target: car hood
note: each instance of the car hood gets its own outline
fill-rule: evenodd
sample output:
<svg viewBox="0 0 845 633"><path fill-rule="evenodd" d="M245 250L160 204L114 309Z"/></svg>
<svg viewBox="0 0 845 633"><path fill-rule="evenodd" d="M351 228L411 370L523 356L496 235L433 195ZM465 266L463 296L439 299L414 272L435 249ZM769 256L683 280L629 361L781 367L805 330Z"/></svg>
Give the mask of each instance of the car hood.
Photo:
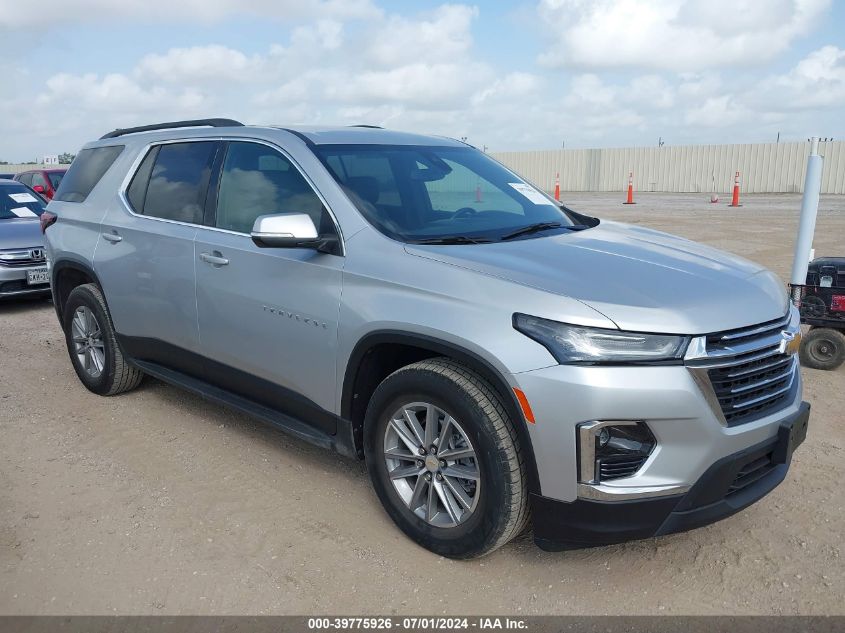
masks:
<svg viewBox="0 0 845 633"><path fill-rule="evenodd" d="M40 229L40 222L38 217L33 218L20 218L0 219L0 250L43 246L44 242Z"/></svg>
<svg viewBox="0 0 845 633"><path fill-rule="evenodd" d="M734 255L682 238L645 228L604 221L594 228L523 240L474 245L406 245L409 254L439 261L581 301L600 312L624 330L684 334L700 334L731 329L779 318L787 311L787 296L785 287L778 277L759 265Z"/></svg>

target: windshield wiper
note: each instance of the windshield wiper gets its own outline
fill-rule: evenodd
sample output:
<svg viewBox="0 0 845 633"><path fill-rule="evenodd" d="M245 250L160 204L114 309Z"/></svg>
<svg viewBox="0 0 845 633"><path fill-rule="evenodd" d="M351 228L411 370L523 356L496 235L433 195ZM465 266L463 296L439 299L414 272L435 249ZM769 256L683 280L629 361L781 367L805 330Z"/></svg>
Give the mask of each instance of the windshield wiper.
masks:
<svg viewBox="0 0 845 633"><path fill-rule="evenodd" d="M521 236L531 234L550 229L563 227L562 223L556 222L541 222L529 225L502 236L501 239L503 241L515 238Z"/></svg>
<svg viewBox="0 0 845 633"><path fill-rule="evenodd" d="M446 236L434 238L429 238L418 240L413 240L412 244L435 244L444 245L473 244L490 243L492 240L485 238L471 238L467 236L459 235L452 236Z"/></svg>

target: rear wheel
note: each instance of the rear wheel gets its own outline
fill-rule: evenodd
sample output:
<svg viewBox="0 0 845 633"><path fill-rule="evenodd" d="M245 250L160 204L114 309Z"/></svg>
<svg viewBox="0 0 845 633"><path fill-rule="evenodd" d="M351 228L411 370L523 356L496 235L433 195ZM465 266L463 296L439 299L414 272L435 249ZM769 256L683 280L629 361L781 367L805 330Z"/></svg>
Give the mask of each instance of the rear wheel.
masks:
<svg viewBox="0 0 845 633"><path fill-rule="evenodd" d="M141 382L144 373L127 363L118 345L112 323L101 290L95 284L84 284L73 289L69 296L64 309L64 327L68 351L74 368L80 380L89 390L100 395L113 395L133 389Z"/></svg>
<svg viewBox="0 0 845 633"><path fill-rule="evenodd" d="M405 533L418 543L436 553L455 558L469 558L485 554L506 543L524 529L528 520L528 498L525 466L513 423L490 384L466 367L447 359L432 359L413 364L396 371L383 381L371 398L365 419L365 451L369 472L376 491L389 515Z"/></svg>
<svg viewBox="0 0 845 633"><path fill-rule="evenodd" d="M830 328L813 328L802 340L800 351L801 365L815 369L830 370L835 369L845 362L845 335L840 331Z"/></svg>

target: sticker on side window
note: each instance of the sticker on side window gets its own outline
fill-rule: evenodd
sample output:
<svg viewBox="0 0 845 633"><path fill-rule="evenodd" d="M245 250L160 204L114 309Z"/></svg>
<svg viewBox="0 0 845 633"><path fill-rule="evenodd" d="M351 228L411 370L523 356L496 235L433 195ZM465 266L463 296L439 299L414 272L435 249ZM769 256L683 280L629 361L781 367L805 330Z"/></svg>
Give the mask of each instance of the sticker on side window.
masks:
<svg viewBox="0 0 845 633"><path fill-rule="evenodd" d="M10 209L10 212L20 218L37 217L37 214L33 212L33 211L26 207L19 207Z"/></svg>
<svg viewBox="0 0 845 633"><path fill-rule="evenodd" d="M16 193L8 194L11 199L20 204L34 202L38 202L38 200L28 192L24 192L22 193Z"/></svg>
<svg viewBox="0 0 845 633"><path fill-rule="evenodd" d="M508 183L511 187L528 199L531 203L542 205L551 205L552 203L544 196L530 185L523 183Z"/></svg>

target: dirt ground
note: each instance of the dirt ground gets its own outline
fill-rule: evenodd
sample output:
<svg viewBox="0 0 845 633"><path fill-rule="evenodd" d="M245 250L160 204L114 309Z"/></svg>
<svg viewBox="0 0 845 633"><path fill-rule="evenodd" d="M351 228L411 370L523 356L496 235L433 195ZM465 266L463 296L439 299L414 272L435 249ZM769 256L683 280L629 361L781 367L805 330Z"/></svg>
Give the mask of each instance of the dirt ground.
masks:
<svg viewBox="0 0 845 633"><path fill-rule="evenodd" d="M72 371L52 306L42 301L0 305L0 614L491 614L845 614L845 566L842 558L845 493L845 367L831 373L804 369L805 397L814 406L810 431L785 482L761 502L723 522L691 532L617 546L559 553L542 552L525 536L481 560L459 563L430 554L405 538L381 510L362 464L337 457L150 378L131 394L105 399L86 392ZM622 206L623 194L565 194L573 208L673 232L745 255L788 277L800 196L746 196L740 209L708 204L703 195L639 194L636 207ZM816 254L845 255L845 196L822 198L816 241Z"/></svg>

